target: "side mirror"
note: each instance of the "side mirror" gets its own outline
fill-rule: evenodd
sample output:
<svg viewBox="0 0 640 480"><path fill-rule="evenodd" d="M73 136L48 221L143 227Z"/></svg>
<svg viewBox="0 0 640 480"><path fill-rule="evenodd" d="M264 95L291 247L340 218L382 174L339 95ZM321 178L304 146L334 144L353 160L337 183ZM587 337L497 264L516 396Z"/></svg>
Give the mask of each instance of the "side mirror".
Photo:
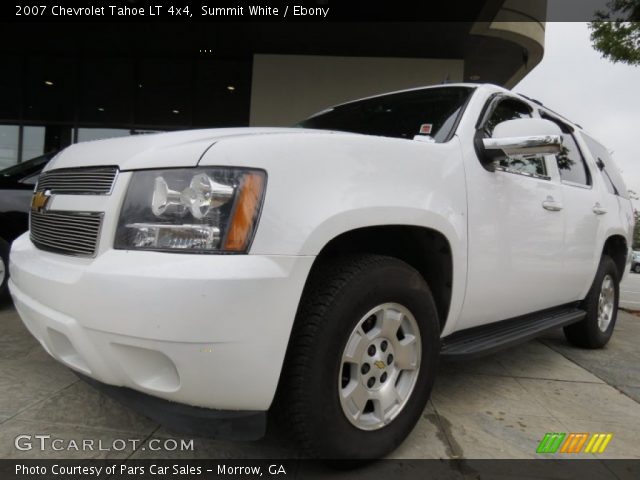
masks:
<svg viewBox="0 0 640 480"><path fill-rule="evenodd" d="M560 153L562 145L562 132L558 125L548 120L536 118L524 118L501 122L494 129L492 138L482 138L482 147L486 154L485 156L492 161L497 157L496 153L501 151L507 156L523 155L530 156Z"/></svg>

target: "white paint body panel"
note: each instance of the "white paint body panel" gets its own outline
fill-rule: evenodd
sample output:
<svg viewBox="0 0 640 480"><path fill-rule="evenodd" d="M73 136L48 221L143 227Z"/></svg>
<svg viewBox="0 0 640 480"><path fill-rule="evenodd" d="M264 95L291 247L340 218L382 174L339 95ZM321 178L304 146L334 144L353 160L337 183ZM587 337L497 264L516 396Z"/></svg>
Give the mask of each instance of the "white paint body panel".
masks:
<svg viewBox="0 0 640 480"><path fill-rule="evenodd" d="M48 168L117 165L121 170L111 195L102 197L56 195L50 208L105 212L98 252L94 259L68 257L37 250L25 234L14 243L11 259L11 290L18 310L30 330L56 359L105 383L126 386L177 402L220 409L267 410L273 399L301 292L316 256L329 241L345 232L366 226L410 225L435 229L448 239L453 259L452 297L443 336L468 327L489 323L582 299L593 278L606 237L617 233L631 242L632 218L629 201L606 194L596 174L593 189L576 192L560 182L557 167L548 181L483 169L472 144L477 120L489 96L504 90L491 86L477 87L453 138L445 144L332 132L295 129L214 129L123 138L79 144L63 151ZM195 255L122 251L112 249L119 213L133 170L197 166L249 166L266 170L268 176L265 199L257 231L249 255ZM540 205L550 195L566 207L562 212L549 212ZM591 210L594 197L606 205L610 213L595 218Z"/></svg>

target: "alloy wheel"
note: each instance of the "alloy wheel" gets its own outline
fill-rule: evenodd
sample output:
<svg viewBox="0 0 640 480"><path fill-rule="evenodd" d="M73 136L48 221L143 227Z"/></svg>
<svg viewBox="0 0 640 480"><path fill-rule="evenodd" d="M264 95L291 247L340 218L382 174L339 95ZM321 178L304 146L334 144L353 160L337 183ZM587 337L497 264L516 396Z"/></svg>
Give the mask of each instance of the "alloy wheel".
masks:
<svg viewBox="0 0 640 480"><path fill-rule="evenodd" d="M604 332L608 329L613 317L615 306L615 290L613 278L609 275L606 275L603 280L599 296L598 307L598 326L601 331Z"/></svg>
<svg viewBox="0 0 640 480"><path fill-rule="evenodd" d="M418 325L416 319L408 309L398 303L385 303L374 308L361 318L352 332L347 342L342 356L338 382L340 402L344 414L353 425L362 430L377 430L388 424L401 413L413 391L418 377L422 353L422 344Z"/></svg>

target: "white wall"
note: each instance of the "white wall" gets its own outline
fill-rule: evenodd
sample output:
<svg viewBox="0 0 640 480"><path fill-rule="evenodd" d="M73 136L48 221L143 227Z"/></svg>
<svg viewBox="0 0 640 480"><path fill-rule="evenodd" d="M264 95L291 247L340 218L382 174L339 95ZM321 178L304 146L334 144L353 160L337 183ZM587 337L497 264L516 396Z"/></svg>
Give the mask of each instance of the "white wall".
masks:
<svg viewBox="0 0 640 480"><path fill-rule="evenodd" d="M442 83L446 79L450 82L463 81L463 60L350 57L279 55L255 55L253 63L250 122L251 126L289 126L325 108L343 102L390 91Z"/></svg>

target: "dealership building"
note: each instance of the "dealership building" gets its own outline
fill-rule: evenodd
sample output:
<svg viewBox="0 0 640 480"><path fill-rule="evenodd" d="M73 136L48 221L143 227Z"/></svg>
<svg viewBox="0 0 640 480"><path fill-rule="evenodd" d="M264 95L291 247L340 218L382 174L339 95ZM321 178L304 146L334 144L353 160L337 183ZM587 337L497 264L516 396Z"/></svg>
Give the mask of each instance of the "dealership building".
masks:
<svg viewBox="0 0 640 480"><path fill-rule="evenodd" d="M467 10L460 15L476 21L437 23L413 22L276 22L254 23L210 22L142 23L128 24L79 22L5 23L0 30L0 56L3 67L0 83L0 169L77 142L156 131L235 126L288 126L318 111L340 102L394 90L459 81L496 83L511 88L543 59L546 1L484 0L455 8Z"/></svg>

